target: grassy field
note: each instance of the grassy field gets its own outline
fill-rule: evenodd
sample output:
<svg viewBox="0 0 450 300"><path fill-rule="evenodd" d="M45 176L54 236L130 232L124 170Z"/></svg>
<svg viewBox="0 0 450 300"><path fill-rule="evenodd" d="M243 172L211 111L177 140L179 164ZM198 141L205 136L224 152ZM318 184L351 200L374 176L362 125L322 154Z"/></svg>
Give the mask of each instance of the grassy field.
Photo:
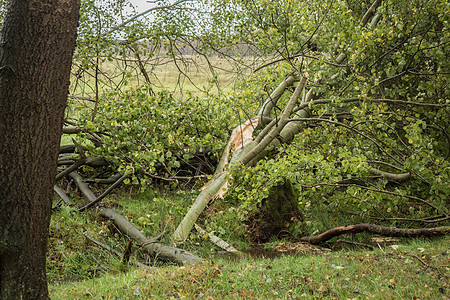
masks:
<svg viewBox="0 0 450 300"><path fill-rule="evenodd" d="M239 260L228 260L221 258L210 258L198 264L186 266L174 266L155 268L150 271L131 270L79 282L51 285L51 299L130 299L134 298L153 299L197 299L201 298L210 299L348 299L448 299L448 259L449 239L442 239L435 242L416 240L408 244L392 245L369 252L363 251L340 251L325 255L285 256L270 259L262 258L246 258Z"/></svg>
<svg viewBox="0 0 450 300"><path fill-rule="evenodd" d="M152 90L156 93L163 90L171 92L175 98L183 102L188 94L201 97L208 93L216 94L229 92L235 89L236 80L241 76L250 72L253 58L247 56L244 63L247 67L225 58L213 57L206 59L198 56L184 55L175 59L168 57L159 56L144 60L144 67L149 77ZM135 60L131 58L125 62L119 59L100 63L98 70L97 81L95 85L96 69L92 67L77 73L78 67L76 62L73 68L69 93L69 104L66 110L66 118L77 119L80 114L92 114L97 90L100 104L107 102L111 92L124 92L131 88L135 89L146 84L146 80Z"/></svg>
<svg viewBox="0 0 450 300"><path fill-rule="evenodd" d="M136 269L123 264L117 256L87 240L83 232L122 253L127 240L94 211L78 214L67 207L53 213L50 234L50 247L48 272L51 299L236 299L449 299L448 288L450 238L446 237L432 240L408 239L398 240L393 244L380 245L372 251L361 249L343 249L314 254L304 250L295 255L282 255L274 250L287 247L294 248L300 245L284 241L273 241L265 246L267 252L258 252L257 256L249 254L239 259L231 259L220 255L220 249L198 234L193 233L185 244L181 247L200 256L203 261L192 265L176 266L153 261L151 270ZM148 191L141 193L123 193L110 195L105 204L114 207L125 216L148 237L156 236L165 229L171 233L188 208L196 192L160 193ZM210 231L216 229L216 233L241 250L251 250L251 245L246 241L239 221L217 212L217 207L209 211L218 217L215 223L203 224ZM137 250L132 256L146 261L145 255ZM170 237L165 237L162 242L170 245ZM76 199L77 194L74 190L72 194Z"/></svg>
<svg viewBox="0 0 450 300"><path fill-rule="evenodd" d="M231 89L237 77L250 72L250 67L243 67L242 65L228 59L217 57L210 57L207 61L204 57L189 55L184 55L174 59L169 57L159 56L144 60L144 67L149 77L152 87L156 91L163 90L168 90L176 95L181 96L188 92L195 95L199 95L206 91L226 91ZM126 63L122 60L106 61L100 64L98 77L100 94L111 89L123 89L129 86L139 86L147 83L135 60L131 57ZM70 94L76 96L93 98L95 94L95 69L89 69L79 75L78 80L76 76L72 76L71 83ZM245 64L252 64L252 58L249 57L245 59Z"/></svg>

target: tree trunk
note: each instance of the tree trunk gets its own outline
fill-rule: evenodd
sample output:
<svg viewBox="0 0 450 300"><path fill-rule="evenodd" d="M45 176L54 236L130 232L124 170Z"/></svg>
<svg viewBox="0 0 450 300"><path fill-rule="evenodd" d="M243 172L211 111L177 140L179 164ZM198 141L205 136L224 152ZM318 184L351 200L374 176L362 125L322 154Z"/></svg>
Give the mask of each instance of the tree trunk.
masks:
<svg viewBox="0 0 450 300"><path fill-rule="evenodd" d="M266 125L253 142L252 137L253 130L246 131L245 128L248 128L249 124L258 124L260 118L267 116L269 112L264 110L269 104L272 108L288 84L292 84L294 80L292 76L286 79L263 105L257 117L249 120L245 123L235 128L214 175L212 180L206 184L175 231L172 238L174 242L181 243L185 241L193 227L196 221L207 205L217 195L223 196L227 189L228 176L231 176L230 171L230 167L234 164L250 165L257 160L261 158L260 154L264 152L265 148L283 133L284 128L288 125L290 116L307 82L308 75L306 73L300 80L296 88L287 105L284 109L278 121L275 119ZM228 167L224 167L233 144L236 149ZM304 111L302 110L294 115L296 117ZM250 132L250 136L246 135Z"/></svg>
<svg viewBox="0 0 450 300"><path fill-rule="evenodd" d="M63 117L67 96L72 56L75 45L79 8L79 0L51 0L9 0L7 4L7 9L1 33L0 50L0 134L1 138L0 157L0 299L48 299L48 291L46 279L46 255L52 196L60 138L63 124Z"/></svg>

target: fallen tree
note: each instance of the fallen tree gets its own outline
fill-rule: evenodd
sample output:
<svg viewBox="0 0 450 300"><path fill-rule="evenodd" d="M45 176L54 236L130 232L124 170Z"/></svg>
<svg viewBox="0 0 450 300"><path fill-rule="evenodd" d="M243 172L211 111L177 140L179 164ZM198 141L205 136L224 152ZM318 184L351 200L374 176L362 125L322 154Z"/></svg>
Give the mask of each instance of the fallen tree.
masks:
<svg viewBox="0 0 450 300"><path fill-rule="evenodd" d="M246 165L250 163L265 150L267 146L273 142L277 136L283 136L283 130L288 123L289 116L291 115L300 96L305 87L308 76L306 73L300 80L294 92L280 117L278 124L275 125L276 122L272 121L266 126L256 138L253 142L251 136L253 131L249 128L258 121L259 117L251 120L235 128L228 144L223 154L221 164L217 167L216 176L212 180L203 187L201 192L173 234L173 240L179 243L184 241L189 234L199 216L203 211L208 203L215 197L222 197L226 191L229 176L231 176L230 169L239 164ZM264 106L268 106L269 102L273 108L276 103L276 99L269 97ZM292 135L291 132L297 130L297 126L290 128L286 128L284 135ZM227 164L229 153L233 148L235 150L234 154L228 165ZM288 86L283 82L280 89L279 94ZM263 109L261 112L261 117L269 113ZM244 140L244 131L246 134Z"/></svg>
<svg viewBox="0 0 450 300"><path fill-rule="evenodd" d="M414 16L403 24L409 28L400 36L392 35L392 41L385 37L386 32L396 21L395 13L387 21L376 11L381 6L384 13L389 9L403 11L407 5L404 1L396 7L384 6L382 1L376 0L358 16L347 9L346 13L350 12L358 25L338 36L352 36L348 39L342 38L330 47L330 40L306 50L317 33L328 34L327 29L321 31L334 4L324 5L323 17L295 55L285 55L254 70L256 72L283 61L299 68L292 75L285 78L261 106L257 115L235 128L223 155L224 161L218 167L213 178L203 189L173 234L173 240L180 243L186 239L196 220L211 200L224 196L228 189L229 179L236 177L248 178L239 184L246 184L250 187L246 197L239 194L239 199L259 205L262 199L258 191L271 188L266 183L276 184L279 170L285 169L288 176L294 176L297 188L303 190L302 197L304 203L316 198L315 190L327 185L337 187L324 194L323 198L331 199L335 195L340 195L340 200L328 200L324 202L343 201L348 198L364 202L373 198L380 202L386 194L392 198L394 204L393 209L415 211L416 207L428 206L430 213L437 213L448 217L448 208L444 201L448 198L448 189L441 184L441 175L433 160L447 164L449 136L439 116L448 116L449 103L443 101L447 94L444 90L432 97L412 96L405 97L405 90L419 89L426 93L425 85L418 70L427 69L428 49L412 41L413 36L421 36L424 41L428 33L437 24L436 33L445 40L437 13L420 6L422 13L433 19L435 23L422 22L420 17ZM267 28L272 28L275 33L285 24L279 19L273 19L263 24L255 19L254 30L266 33L268 41L275 39ZM432 133L446 141L441 144L435 139L439 154L430 158L431 143L424 143L428 135L421 133L429 129L428 122L439 128ZM274 3L261 11L249 4L244 7L251 14L280 14L280 3ZM432 77L440 87L446 86L445 74L435 68L427 73L427 84ZM408 63L407 70L400 68L387 77L385 68L396 62L397 54ZM278 102L284 92L296 81L295 75L299 76L299 82L290 99L283 106ZM296 138L298 147L309 147L309 157L297 150L291 150L297 157L287 154L285 149ZM295 137L306 128L320 128L312 135L310 130L304 135L312 140L309 144L302 141L304 137ZM314 72L315 81L306 88L307 73L301 74L305 68ZM428 173L419 163L430 165L437 180L431 180ZM408 186L411 180L417 180L425 186L419 190L413 186ZM352 37L360 36L358 51L354 48ZM437 205L413 193L425 195L437 201ZM261 168L252 174L251 167L262 161ZM385 218L374 201L371 208ZM394 191L401 184L409 187L401 192ZM439 195L435 197L427 192L435 189ZM238 146L236 152L230 151L232 143ZM247 130L253 123L259 131ZM286 164L298 164L298 171ZM426 229L420 229L417 234L427 234ZM328 171L329 175L323 175L321 168ZM320 176L329 182L324 183L319 181ZM259 47L270 47L272 42ZM413 55L420 55L420 59L415 60ZM339 8L345 12L346 4ZM286 35L281 35L280 40L286 39ZM321 154L315 156L314 149ZM264 177L258 182L255 178ZM302 68L307 61L308 67ZM228 156L232 157L228 165ZM287 11L285 17L290 18Z"/></svg>
<svg viewBox="0 0 450 300"><path fill-rule="evenodd" d="M279 56L253 70L265 74L257 85L248 84L250 93L242 94L246 101L259 103L250 109L257 114L246 113L247 122L232 119L235 127L218 163L215 156L224 145L228 132L231 107L242 105L239 96L219 99L207 95L204 103L193 97L181 102L168 93L154 94L150 87L132 88L119 97L99 98L108 105L98 106L95 117L87 116L78 125L72 122L65 132L83 134L91 139L101 138L101 146L93 150L97 158L60 157L61 178L84 165L106 169L110 167L107 179L89 175L85 182L113 184L123 177L123 169L136 170L132 179L175 183L198 180L217 166L211 179L203 188L173 234L172 239L179 244L185 241L199 217L212 201L233 192L232 184L242 187L236 195L228 196L232 206L259 208L271 188L289 180L298 192L298 205L307 222L316 217L315 227L304 224L296 228L297 236L323 231L322 212L359 217L354 223L369 222L374 219L396 226L393 222L416 222L436 226L448 221L448 164L450 136L448 132L448 80L441 54L446 52L448 34L442 20L442 3L433 0L414 7L417 13L408 14L409 5L405 0L387 4L377 0L366 6L351 5L352 1L311 2L311 7L298 6L299 14L291 14L283 4L273 0L261 12L257 6L244 5L243 10L249 13L248 32L267 35L261 45L243 32L242 39L266 53L275 53ZM295 16L315 16L305 28L299 29L285 24L305 24ZM74 146L60 149L65 153L78 149L80 155L88 149ZM98 205L103 197L92 197L87 206ZM271 17L261 23L251 17L266 14ZM279 37L279 28L285 28L287 33ZM91 130L94 118L99 131ZM250 214L245 210L239 217L244 219ZM287 48L266 48L282 45ZM428 233L424 227L417 232ZM289 36L302 41L288 40ZM296 46L289 49L291 41Z"/></svg>
<svg viewBox="0 0 450 300"><path fill-rule="evenodd" d="M101 215L113 221L123 233L130 237L134 241L136 242L138 246L154 259L166 260L181 264L187 264L199 261L198 257L184 250L171 247L153 241L147 238L118 212L111 208L99 208Z"/></svg>

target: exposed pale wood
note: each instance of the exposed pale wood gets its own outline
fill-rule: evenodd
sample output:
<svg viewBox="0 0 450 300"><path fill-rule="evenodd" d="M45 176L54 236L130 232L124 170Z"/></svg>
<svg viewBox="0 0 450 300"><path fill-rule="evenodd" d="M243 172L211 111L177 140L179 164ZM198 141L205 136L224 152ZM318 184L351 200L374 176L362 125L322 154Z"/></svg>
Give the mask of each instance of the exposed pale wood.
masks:
<svg viewBox="0 0 450 300"><path fill-rule="evenodd" d="M213 234L206 231L196 224L194 224L196 230L202 235L207 235L210 241L214 244L226 251L229 252L231 252L237 254L242 254L242 253L231 245L226 242L222 239L218 237Z"/></svg>

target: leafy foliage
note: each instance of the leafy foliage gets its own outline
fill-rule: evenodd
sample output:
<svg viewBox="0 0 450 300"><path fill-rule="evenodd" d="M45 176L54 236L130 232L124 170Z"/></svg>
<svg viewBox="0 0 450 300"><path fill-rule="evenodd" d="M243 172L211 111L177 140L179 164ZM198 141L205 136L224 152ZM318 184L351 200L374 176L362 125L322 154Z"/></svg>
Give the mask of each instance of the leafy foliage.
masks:
<svg viewBox="0 0 450 300"><path fill-rule="evenodd" d="M122 94L112 93L102 99L98 108L98 116L93 124L88 115L82 122L86 128L102 133L102 146L97 148L91 145L91 150L118 165L124 170L156 176L169 177L180 175L199 175L206 171L211 172L212 165L227 139L229 126L234 116L226 108L229 104L225 101L220 101L214 96L204 99L192 96L184 101L179 101L167 92L161 92L154 96L150 96L147 88L143 86L139 88L131 88Z"/></svg>
<svg viewBox="0 0 450 300"><path fill-rule="evenodd" d="M309 230L302 223L295 231L304 235L330 226L324 220L323 211L333 215L346 213L346 217L339 222L347 222L353 214L355 221L367 221L370 217L395 222L424 218L431 215L447 216L448 212L446 204L450 195L448 184L450 180L448 120L449 116L448 63L442 55L449 54L448 16L444 13L449 8L447 3L440 1L384 1L377 11L379 21L367 26L360 26L359 21L364 13L352 11L348 1L300 1L294 6L293 1L259 2L261 6L242 1L243 12L246 16L248 37L265 53L276 53L291 64L283 67L310 73L309 87L314 93L313 99L324 104L310 104L311 118L303 120L304 129L291 144L249 169L239 169L233 179L233 190L229 196L230 200L236 199L244 209L242 217L258 207L271 188L287 178L293 181L300 194L300 204L308 219ZM411 178L405 182L374 174L373 169L395 174L411 174ZM346 53L346 61L335 63L339 53ZM314 45L314 49L307 49L307 45ZM250 31L248 23L255 27Z"/></svg>

